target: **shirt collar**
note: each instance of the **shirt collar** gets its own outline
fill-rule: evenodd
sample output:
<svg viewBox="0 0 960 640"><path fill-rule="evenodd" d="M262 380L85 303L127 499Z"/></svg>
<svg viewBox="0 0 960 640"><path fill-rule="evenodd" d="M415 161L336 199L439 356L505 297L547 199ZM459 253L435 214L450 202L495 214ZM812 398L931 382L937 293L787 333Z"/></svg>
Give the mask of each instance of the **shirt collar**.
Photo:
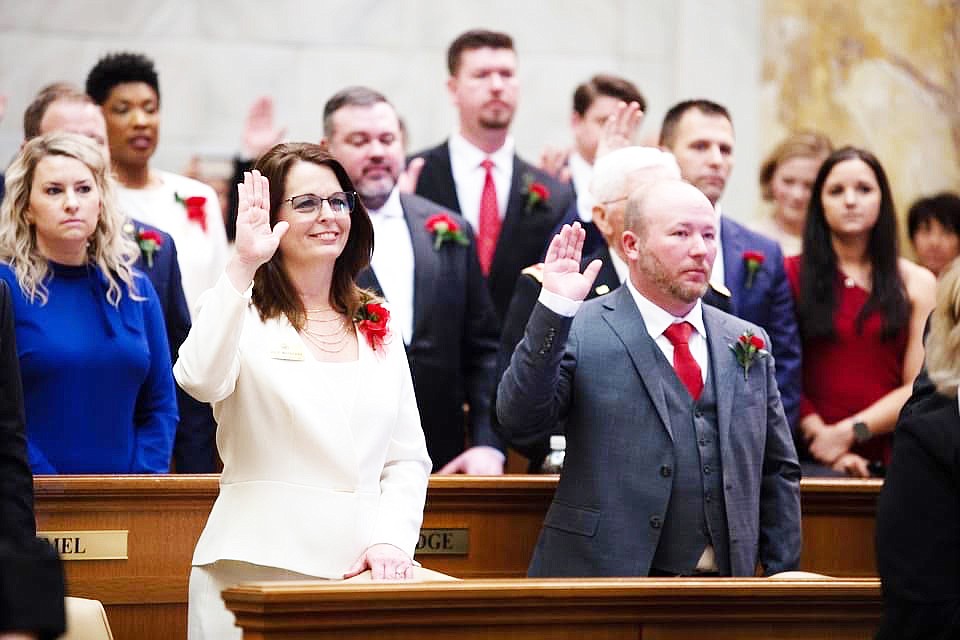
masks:
<svg viewBox="0 0 960 640"><path fill-rule="evenodd" d="M578 194L582 191L589 193L589 188L593 170L593 166L586 161L578 152L574 151L569 155L568 164L572 180L576 187Z"/></svg>
<svg viewBox="0 0 960 640"><path fill-rule="evenodd" d="M616 273L621 284L629 280L629 267L611 247L608 252L610 256L612 265Z"/></svg>
<svg viewBox="0 0 960 640"><path fill-rule="evenodd" d="M370 217L377 217L381 219L392 218L403 218L403 211L399 194L399 189L395 186L382 207L376 210L369 210Z"/></svg>
<svg viewBox="0 0 960 640"><path fill-rule="evenodd" d="M669 313L646 298L637 290L628 277L626 284L640 312L649 335L655 340L673 323L685 321L690 322L701 337L706 338L705 326L703 320L701 300L697 300L693 308L683 318L678 318Z"/></svg>
<svg viewBox="0 0 960 640"><path fill-rule="evenodd" d="M514 152L514 139L508 135L503 145L493 153L488 154L471 143L458 132L451 135L448 143L451 155L461 161L466 168L477 169L486 158L490 158L494 164L494 169L504 171L512 163Z"/></svg>

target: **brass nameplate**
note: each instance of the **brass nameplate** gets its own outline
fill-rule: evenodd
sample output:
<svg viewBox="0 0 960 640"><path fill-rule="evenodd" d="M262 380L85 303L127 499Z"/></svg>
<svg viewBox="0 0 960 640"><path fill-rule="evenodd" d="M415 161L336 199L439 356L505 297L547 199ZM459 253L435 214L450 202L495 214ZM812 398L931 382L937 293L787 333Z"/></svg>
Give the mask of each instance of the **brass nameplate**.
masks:
<svg viewBox="0 0 960 640"><path fill-rule="evenodd" d="M463 528L437 528L435 529L421 529L415 553L416 556L429 555L467 555L469 551L469 529Z"/></svg>
<svg viewBox="0 0 960 640"><path fill-rule="evenodd" d="M64 561L71 560L102 560L127 559L127 546L128 530L110 530L100 531L93 531L60 531L38 532L37 536L45 539L53 545Z"/></svg>

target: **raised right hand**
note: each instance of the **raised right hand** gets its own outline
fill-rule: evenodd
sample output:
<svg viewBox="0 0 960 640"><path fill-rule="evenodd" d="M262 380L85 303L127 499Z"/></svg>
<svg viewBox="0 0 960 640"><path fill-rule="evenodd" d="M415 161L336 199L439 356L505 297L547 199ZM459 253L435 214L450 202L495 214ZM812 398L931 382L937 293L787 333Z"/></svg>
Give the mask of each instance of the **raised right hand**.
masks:
<svg viewBox="0 0 960 640"><path fill-rule="evenodd" d="M561 148L557 148L548 146L542 153L540 159L539 168L561 182L568 183L571 181L571 175L568 163L569 157L572 151L571 147Z"/></svg>
<svg viewBox="0 0 960 640"><path fill-rule="evenodd" d="M565 224L549 245L543 268L543 287L550 292L575 301L581 301L585 299L603 263L599 259L592 261L581 275L580 270L581 255L586 233L578 221L571 226Z"/></svg>
<svg viewBox="0 0 960 640"><path fill-rule="evenodd" d="M244 173L244 182L238 185L238 211L236 225L235 255L230 267L231 277L238 289L243 289L252 277L258 267L268 261L276 251L280 240L289 227L289 222L279 221L272 230L270 226L270 202L269 181L256 170Z"/></svg>
<svg viewBox="0 0 960 640"><path fill-rule="evenodd" d="M634 145L634 139L642 121L644 115L637 102L620 102L615 112L608 117L600 134L595 157L598 159L612 151Z"/></svg>
<svg viewBox="0 0 960 640"><path fill-rule="evenodd" d="M243 135L243 152L246 158L254 160L278 143L282 142L286 132L285 128L277 128L274 122L274 102L269 96L261 96L255 100L251 106L246 118Z"/></svg>

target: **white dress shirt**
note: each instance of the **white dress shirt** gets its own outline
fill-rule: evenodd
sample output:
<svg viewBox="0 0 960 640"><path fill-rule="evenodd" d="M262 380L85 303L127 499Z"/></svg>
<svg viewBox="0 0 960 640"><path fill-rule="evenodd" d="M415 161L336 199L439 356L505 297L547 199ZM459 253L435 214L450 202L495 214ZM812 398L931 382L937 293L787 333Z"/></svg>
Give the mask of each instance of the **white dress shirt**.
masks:
<svg viewBox="0 0 960 640"><path fill-rule="evenodd" d="M409 345L412 338L414 315L414 253L409 229L405 220L398 189L394 188L384 205L380 209L368 211L374 229L375 243L371 264L385 297L390 302L391 318L394 326L400 329L405 344Z"/></svg>
<svg viewBox="0 0 960 640"><path fill-rule="evenodd" d="M501 219L505 216L513 173L514 142L512 136L508 136L502 147L492 154L486 153L469 142L457 132L450 137L448 144L450 153L451 169L455 184L462 215L475 229L479 229L479 208L487 171L480 165L488 157L494 164L492 170L497 196L498 208Z"/></svg>
<svg viewBox="0 0 960 640"><path fill-rule="evenodd" d="M580 220L586 222L592 222L592 209L596 202L590 191L590 184L593 172L593 166L589 163L577 152L572 152L569 157L568 164L574 189L577 197L577 209Z"/></svg>

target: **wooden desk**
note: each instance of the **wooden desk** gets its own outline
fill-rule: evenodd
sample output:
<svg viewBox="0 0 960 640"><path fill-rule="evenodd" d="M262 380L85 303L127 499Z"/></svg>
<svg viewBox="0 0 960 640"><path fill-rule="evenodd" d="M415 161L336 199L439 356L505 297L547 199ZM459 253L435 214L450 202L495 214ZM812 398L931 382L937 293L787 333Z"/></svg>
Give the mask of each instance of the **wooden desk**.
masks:
<svg viewBox="0 0 960 640"><path fill-rule="evenodd" d="M186 615L187 585L193 551L219 489L217 475L169 475L165 476L37 476L34 482L38 530L43 532L108 530L128 532L127 560L81 560L64 562L68 595L99 599L103 602L116 640L186 639Z"/></svg>
<svg viewBox="0 0 960 640"><path fill-rule="evenodd" d="M192 552L218 492L217 475L175 476L37 476L35 482L38 529L45 532L104 530L128 531L128 560L65 561L69 594L102 600L117 640L185 637L187 588ZM425 529L466 529L470 548L465 555L417 555L427 567L462 578L507 578L524 576L546 511L556 485L555 476L449 477L433 476L430 481L423 525ZM879 481L830 480L806 480L802 484L804 545L801 569L830 575L855 577L876 575L873 537L875 500L881 485Z"/></svg>
<svg viewBox="0 0 960 640"><path fill-rule="evenodd" d="M875 579L784 581L761 579L643 579L495 580L408 584L259 583L239 586L226 591L224 597L244 631L244 640L366 639L397 640L549 639L668 640L707 638L714 640L747 640L760 638L870 640L879 624L881 612L880 583Z"/></svg>

